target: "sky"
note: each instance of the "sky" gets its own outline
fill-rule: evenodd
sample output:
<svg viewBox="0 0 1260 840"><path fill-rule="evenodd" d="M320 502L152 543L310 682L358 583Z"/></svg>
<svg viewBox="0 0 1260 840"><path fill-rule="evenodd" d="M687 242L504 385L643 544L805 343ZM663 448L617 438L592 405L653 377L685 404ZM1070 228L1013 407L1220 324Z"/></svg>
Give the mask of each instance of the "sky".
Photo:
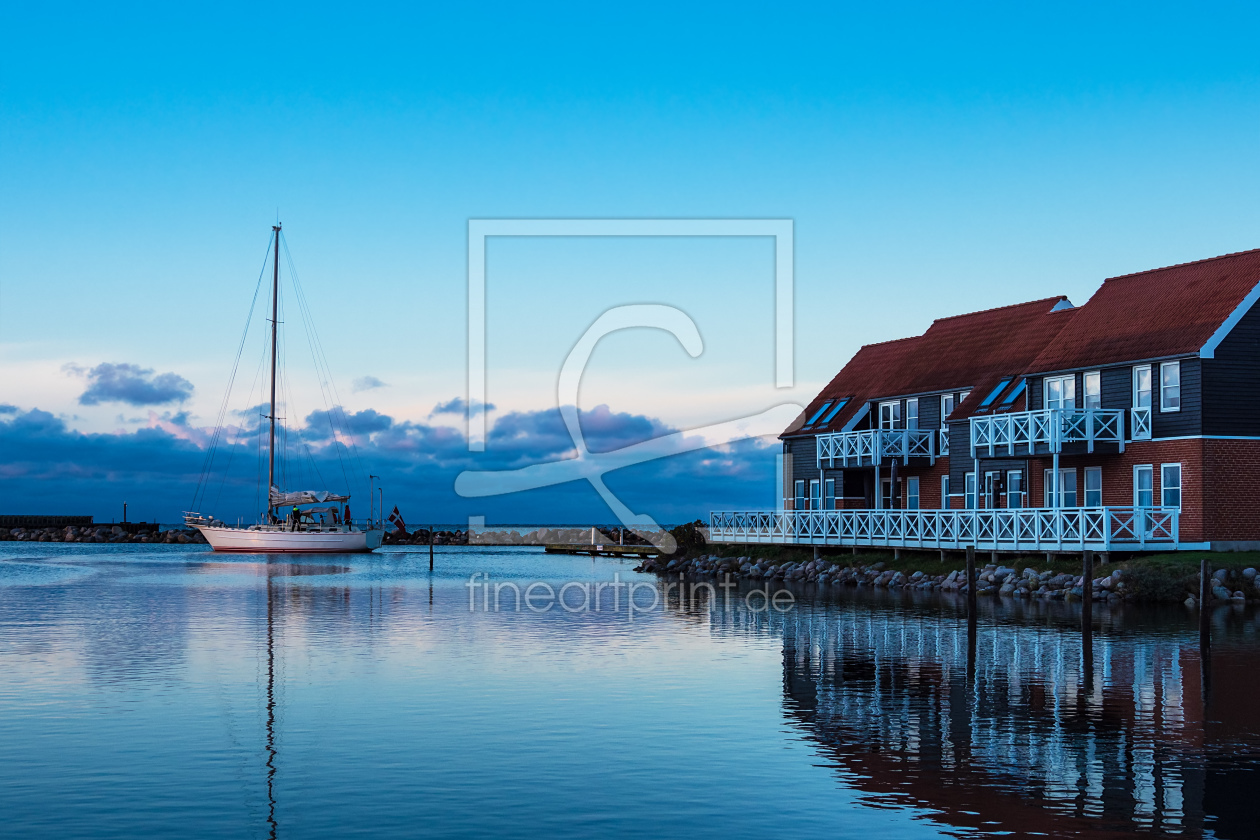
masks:
<svg viewBox="0 0 1260 840"><path fill-rule="evenodd" d="M1084 4L1013 8L1009 4L633 5L326 6L3 5L0 21L0 512L117 515L126 499L134 517L172 521L193 502L271 232L278 217L337 389L331 400L315 376L296 317L285 321L288 423L317 480L338 484L343 453L312 424L320 411L344 411L359 461L340 483L363 485L357 471L381 476L388 502L417 519L576 522L613 519L585 481L508 496L468 499L453 491L459 471L499 469L573 456L573 444L559 423L558 371L581 334L609 307L656 302L687 312L704 342L695 358L662 330L630 329L602 339L585 369L577 402L599 445L614 447L808 401L862 344L921 333L935 318L1064 293L1081 304L1106 277L1260 246L1260 60L1251 42L1260 10L1246 4ZM466 399L469 219L791 219L793 234L793 386L775 387L774 241L764 237L492 238L486 248L487 451L468 452L463 413L438 408ZM609 472L608 486L634 510L671 522L703 516L711 509L775 505L773 436ZM256 432L256 372L264 325L255 310L227 420ZM222 478L215 515L252 518L257 475Z"/></svg>

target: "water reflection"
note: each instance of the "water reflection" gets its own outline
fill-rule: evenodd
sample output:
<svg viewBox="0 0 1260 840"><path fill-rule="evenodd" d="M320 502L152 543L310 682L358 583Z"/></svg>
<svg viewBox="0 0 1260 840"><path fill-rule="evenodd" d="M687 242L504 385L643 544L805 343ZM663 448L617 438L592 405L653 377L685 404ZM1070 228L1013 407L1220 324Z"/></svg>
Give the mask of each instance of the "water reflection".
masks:
<svg viewBox="0 0 1260 840"><path fill-rule="evenodd" d="M978 833L1066 836L1133 831L1197 836L1210 829L1217 837L1254 836L1253 801L1220 793L1255 786L1259 751L1253 699L1260 688L1260 652L1253 646L1255 621L1243 614L1218 622L1215 695L1203 693L1203 661L1193 625L1170 616L1184 634L1084 634L1067 621L1032 624L988 620L977 625L937 610L880 608L851 602L804 604L782 624L785 703L788 714L833 756L838 767L858 781L874 804L913 803L932 808L948 825Z"/></svg>

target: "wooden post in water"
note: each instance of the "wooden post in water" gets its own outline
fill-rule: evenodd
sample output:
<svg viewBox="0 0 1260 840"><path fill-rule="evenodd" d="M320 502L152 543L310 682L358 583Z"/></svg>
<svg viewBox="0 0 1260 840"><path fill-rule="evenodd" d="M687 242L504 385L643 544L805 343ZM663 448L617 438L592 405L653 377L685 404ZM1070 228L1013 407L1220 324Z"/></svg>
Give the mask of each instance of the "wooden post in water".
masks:
<svg viewBox="0 0 1260 840"><path fill-rule="evenodd" d="M435 526L431 525L429 529L429 569L432 573L434 566L434 547Z"/></svg>
<svg viewBox="0 0 1260 840"><path fill-rule="evenodd" d="M1093 690L1092 612L1092 578L1094 562L1094 554L1092 550L1086 548L1083 552L1083 574L1084 582L1082 590L1082 663L1084 691L1088 694L1092 694Z"/></svg>
<svg viewBox="0 0 1260 840"><path fill-rule="evenodd" d="M1092 627L1092 597L1093 551L1086 548L1083 552L1083 567L1082 575L1083 579L1082 592L1082 621L1083 627Z"/></svg>
<svg viewBox="0 0 1260 840"><path fill-rule="evenodd" d="M966 578L968 590L967 591L967 610L969 619L974 620L976 613L976 586L975 563L975 546L966 546Z"/></svg>
<svg viewBox="0 0 1260 840"><path fill-rule="evenodd" d="M1200 579L1200 596L1199 601L1200 645L1205 651L1210 648L1210 617L1212 598L1212 586L1211 565L1209 560L1206 556L1201 560Z"/></svg>

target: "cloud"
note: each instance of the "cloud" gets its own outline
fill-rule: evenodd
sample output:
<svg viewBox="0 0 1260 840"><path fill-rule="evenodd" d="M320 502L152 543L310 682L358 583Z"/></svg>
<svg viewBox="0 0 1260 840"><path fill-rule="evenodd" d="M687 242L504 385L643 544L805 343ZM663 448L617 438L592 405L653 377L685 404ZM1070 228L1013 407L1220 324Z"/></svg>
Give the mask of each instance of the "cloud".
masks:
<svg viewBox="0 0 1260 840"><path fill-rule="evenodd" d="M467 414L469 403L459 396L448 401L438 403L431 412L430 416L441 414ZM474 400L472 404L475 407L482 406L486 412L495 410L496 405L488 403L484 404Z"/></svg>
<svg viewBox="0 0 1260 840"><path fill-rule="evenodd" d="M255 409L238 412L239 423L220 433L207 481L201 479L214 429L194 426L186 413L150 413L148 428L109 434L83 434L49 412L0 406L0 480L14 513L93 514L108 521L125 498L136 517L172 522L197 499L199 508L229 521L253 521L264 505L258 469L266 470L266 424ZM353 492L356 503L367 504L366 474L381 475L388 504L433 522L464 523L469 515L485 515L488 522L608 523L613 515L585 481L500 497L464 499L453 491L455 476L467 469L501 469L572 456L574 447L557 409L516 412L500 417L489 429L486 452L469 453L463 431L447 426L398 419L371 409L345 414L339 409L313 412L277 436L285 454L277 468L289 489L327 489ZM678 455L616 471L605 477L609 487L636 512L646 512L663 522L690 521L710 510L773 506L776 446L748 440L731 446ZM670 432L670 428L657 419L600 406L579 415L589 449L602 452Z"/></svg>
<svg viewBox="0 0 1260 840"><path fill-rule="evenodd" d="M88 387L79 397L79 403L85 405L97 405L107 402L122 402L134 406L159 405L174 402L182 402L192 396L193 386L191 382L172 372L155 375L154 370L124 363L103 363L88 370L76 365L67 365L62 369L67 373L87 377Z"/></svg>
<svg viewBox="0 0 1260 840"><path fill-rule="evenodd" d="M356 393L380 388L389 387L388 384L376 377L368 375L353 380L352 385L352 391Z"/></svg>

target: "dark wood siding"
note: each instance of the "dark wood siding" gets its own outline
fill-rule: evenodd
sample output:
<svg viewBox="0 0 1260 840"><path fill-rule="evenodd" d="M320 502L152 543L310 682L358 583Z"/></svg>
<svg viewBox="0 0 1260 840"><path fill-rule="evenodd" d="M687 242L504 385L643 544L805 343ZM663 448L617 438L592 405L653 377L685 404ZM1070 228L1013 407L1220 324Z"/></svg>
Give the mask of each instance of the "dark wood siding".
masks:
<svg viewBox="0 0 1260 840"><path fill-rule="evenodd" d="M787 439L784 463L785 474L784 494L786 498L794 498L795 493L793 481L804 480L808 498L808 481L819 478L817 459L816 439L812 436Z"/></svg>
<svg viewBox="0 0 1260 840"><path fill-rule="evenodd" d="M968 420L949 422L949 439L950 453L949 460L951 495L962 493L965 488L965 473L973 471L974 463L970 454L970 425Z"/></svg>
<svg viewBox="0 0 1260 840"><path fill-rule="evenodd" d="M940 427L940 397L936 395L918 397L918 429L932 429Z"/></svg>
<svg viewBox="0 0 1260 840"><path fill-rule="evenodd" d="M1234 327L1216 349L1215 358L1201 360L1202 376L1203 434L1241 436L1260 436L1260 307L1253 306Z"/></svg>
<svg viewBox="0 0 1260 840"><path fill-rule="evenodd" d="M1160 395L1160 362L1152 363L1152 400L1153 406L1152 429L1155 438L1197 435L1202 433L1201 360L1195 357L1180 360L1181 403L1180 410L1175 412L1163 412L1159 411Z"/></svg>

